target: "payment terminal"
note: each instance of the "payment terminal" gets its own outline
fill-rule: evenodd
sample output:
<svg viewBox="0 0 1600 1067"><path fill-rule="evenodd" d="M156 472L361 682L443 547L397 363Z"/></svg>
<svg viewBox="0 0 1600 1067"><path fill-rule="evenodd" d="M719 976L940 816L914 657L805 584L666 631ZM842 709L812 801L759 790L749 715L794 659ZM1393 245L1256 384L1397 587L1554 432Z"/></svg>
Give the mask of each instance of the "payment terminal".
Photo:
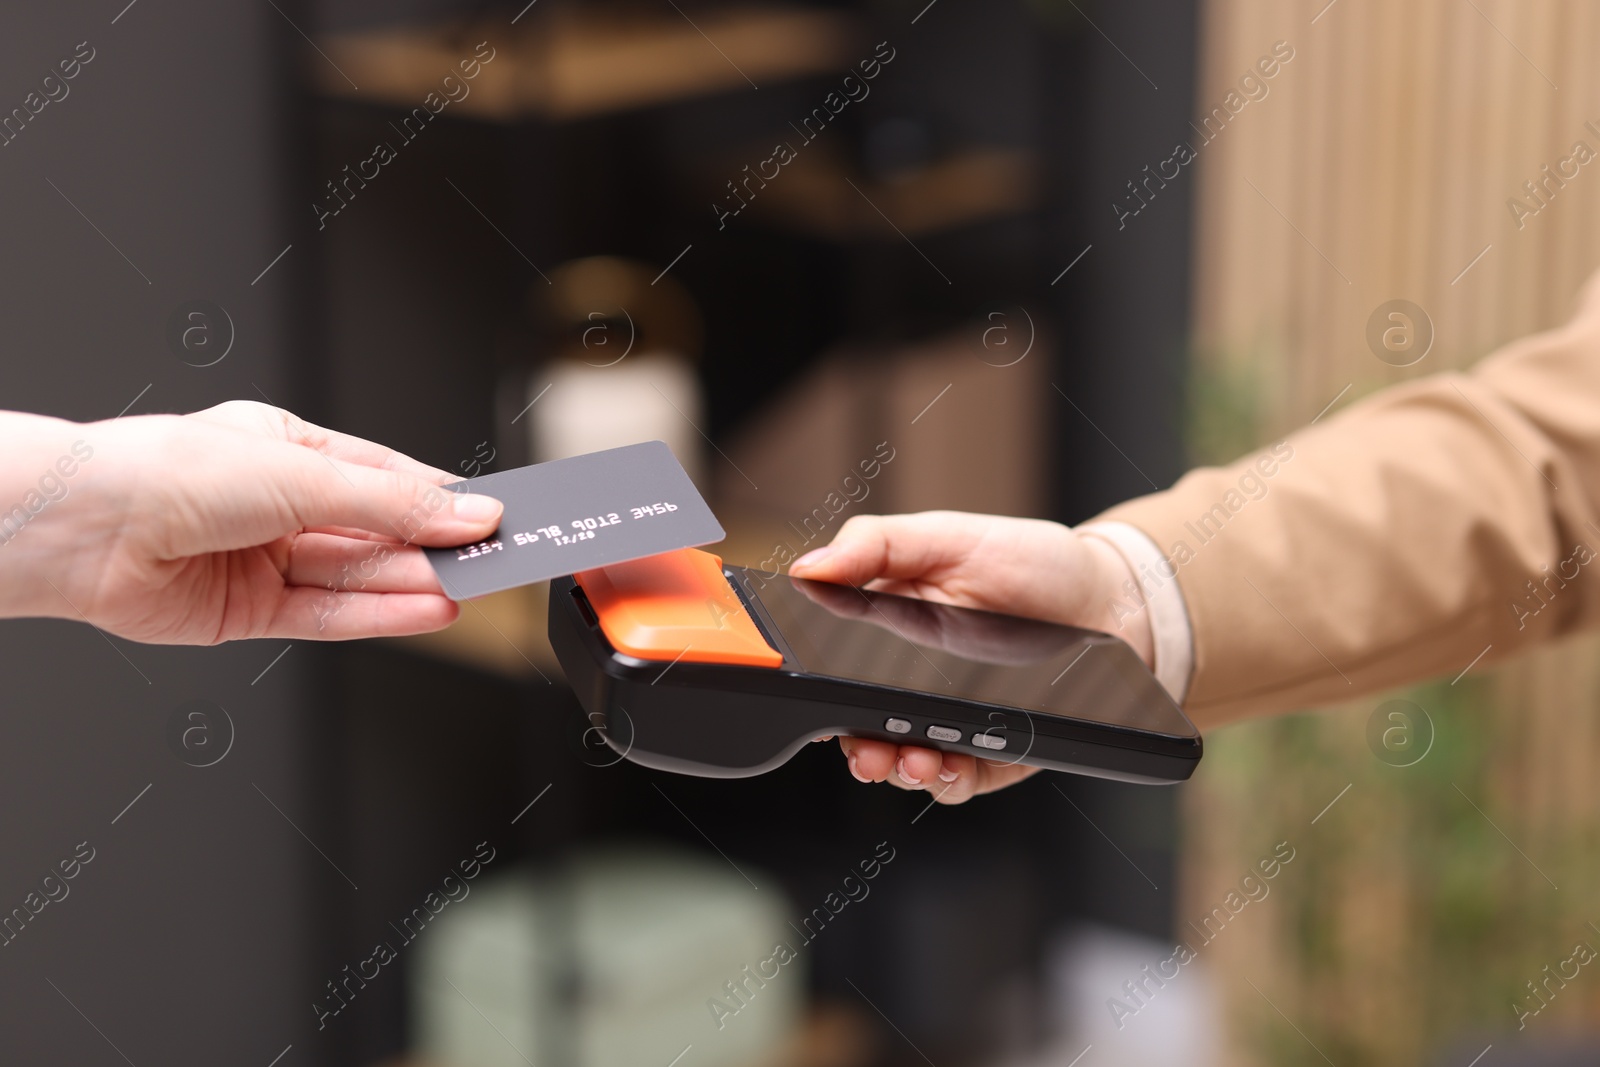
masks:
<svg viewBox="0 0 1600 1067"><path fill-rule="evenodd" d="M1189 778L1202 755L1201 736L1128 645L1114 636L1073 627L732 566L711 553L689 548L586 571L552 581L549 611L549 639L591 722L618 754L644 766L697 776L740 777L771 771L819 735L847 735L968 754L987 760L1141 783L1173 783Z"/></svg>

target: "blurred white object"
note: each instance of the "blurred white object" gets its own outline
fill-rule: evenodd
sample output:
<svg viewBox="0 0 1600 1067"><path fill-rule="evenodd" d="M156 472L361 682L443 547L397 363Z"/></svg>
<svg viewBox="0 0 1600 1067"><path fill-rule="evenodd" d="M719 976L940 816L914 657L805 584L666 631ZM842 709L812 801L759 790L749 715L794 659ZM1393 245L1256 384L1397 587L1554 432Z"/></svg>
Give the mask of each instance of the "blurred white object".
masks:
<svg viewBox="0 0 1600 1067"><path fill-rule="evenodd" d="M1049 954L1046 1005L1062 1034L1041 1063L1068 1064L1089 1045L1094 1049L1083 1061L1084 1067L1145 1067L1153 1063L1181 1067L1212 1067L1221 1062L1221 1005L1205 963L1203 946L1190 962L1179 964L1173 959L1177 943L1159 941L1111 927L1082 927L1057 941Z"/></svg>
<svg viewBox="0 0 1600 1067"><path fill-rule="evenodd" d="M772 892L761 893L724 864L708 864L697 856L643 849L614 851L587 856L556 873L516 870L485 879L462 904L445 912L418 942L419 955L410 982L416 1053L431 1062L457 1067L525 1067L529 1063L575 1067L665 1067L692 1044L684 1063L699 1067L741 1067L761 1061L795 1037L809 992L804 957L790 961L759 987L746 981L743 1005L719 1027L708 1001L735 1004L725 987L772 956L776 942L793 943L788 916Z"/></svg>
<svg viewBox="0 0 1600 1067"><path fill-rule="evenodd" d="M526 404L538 399L529 412L531 454L536 463L651 440L665 441L703 493L708 490L702 470L704 412L699 382L692 362L671 353L633 354L613 364L603 366L576 359L559 359L535 370L528 381Z"/></svg>

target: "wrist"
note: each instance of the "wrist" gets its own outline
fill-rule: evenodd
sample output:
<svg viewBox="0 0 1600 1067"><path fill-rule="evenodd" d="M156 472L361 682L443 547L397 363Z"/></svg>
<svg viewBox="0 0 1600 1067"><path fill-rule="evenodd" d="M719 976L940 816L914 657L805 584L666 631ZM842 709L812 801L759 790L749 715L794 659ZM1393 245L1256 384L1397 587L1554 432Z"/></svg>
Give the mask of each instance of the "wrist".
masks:
<svg viewBox="0 0 1600 1067"><path fill-rule="evenodd" d="M1112 543L1090 532L1079 532L1079 538L1095 561L1094 570L1099 579L1096 595L1095 627L1119 637L1131 646L1148 668L1155 670L1154 634L1143 591L1129 562Z"/></svg>
<svg viewBox="0 0 1600 1067"><path fill-rule="evenodd" d="M67 561L94 558L78 553L84 506L84 468L95 456L85 426L64 420L22 413L0 412L0 489L0 617L75 617L79 615L65 596Z"/></svg>

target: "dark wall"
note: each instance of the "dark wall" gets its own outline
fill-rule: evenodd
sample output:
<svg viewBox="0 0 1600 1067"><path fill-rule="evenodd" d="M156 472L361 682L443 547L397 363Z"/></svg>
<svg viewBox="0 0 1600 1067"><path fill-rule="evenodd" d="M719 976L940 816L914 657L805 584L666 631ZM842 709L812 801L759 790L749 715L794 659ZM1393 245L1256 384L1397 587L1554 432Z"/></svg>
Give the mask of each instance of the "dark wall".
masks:
<svg viewBox="0 0 1600 1067"><path fill-rule="evenodd" d="M307 964L312 900L353 891L285 818L323 845L307 772L318 745L311 703L316 652L299 646L256 682L285 642L250 642L214 649L167 649L109 639L79 623L0 623L0 911L22 906L45 873L86 841L94 857L0 954L0 1046L7 1063L266 1064L292 1043L285 1065L306 1061L314 976ZM85 420L195 409L231 397L268 395L278 403L315 406L295 382L298 244L264 278L251 283L293 238L281 200L290 129L282 98L289 27L271 5L182 3L114 1L8 5L0 18L0 112L8 113L83 41L94 57L0 152L0 202L3 206L0 405ZM165 338L167 319L184 301L206 299L226 310L236 335L226 359L203 370L179 360ZM188 766L170 749L166 733L174 708L196 698L225 710L235 734L231 750L212 767ZM213 707L209 727L219 746L229 730ZM208 321L219 345L227 325Z"/></svg>
<svg viewBox="0 0 1600 1067"><path fill-rule="evenodd" d="M1179 141L1191 140L1197 27L1196 0L1163 0L1139 4L1083 4L1092 25L1069 9L1061 32L1041 42L1053 84L1043 93L1052 110L1045 116L1052 182L1060 192L1049 225L1061 257L1052 271L1065 270L1085 247L1089 251L1050 287L1063 340L1056 381L1060 389L1056 460L1059 518L1076 523L1121 500L1168 486L1183 469L1182 402L1190 295L1191 226L1195 176L1191 166L1163 187L1152 183L1147 205L1132 217L1120 218L1114 205L1138 206L1127 183L1142 183Z"/></svg>

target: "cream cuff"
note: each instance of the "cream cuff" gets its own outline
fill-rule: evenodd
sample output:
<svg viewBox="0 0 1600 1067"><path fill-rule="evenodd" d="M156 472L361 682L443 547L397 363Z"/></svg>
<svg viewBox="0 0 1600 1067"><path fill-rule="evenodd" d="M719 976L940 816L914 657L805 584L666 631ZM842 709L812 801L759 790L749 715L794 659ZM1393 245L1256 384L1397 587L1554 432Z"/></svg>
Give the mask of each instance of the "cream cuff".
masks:
<svg viewBox="0 0 1600 1067"><path fill-rule="evenodd" d="M1089 523L1074 529L1078 534L1096 537L1114 547L1129 566L1143 595L1141 610L1148 610L1153 640L1155 677L1178 704L1182 704L1188 691L1194 662L1192 628L1186 602L1173 570L1154 541L1137 527L1121 522L1105 521Z"/></svg>

